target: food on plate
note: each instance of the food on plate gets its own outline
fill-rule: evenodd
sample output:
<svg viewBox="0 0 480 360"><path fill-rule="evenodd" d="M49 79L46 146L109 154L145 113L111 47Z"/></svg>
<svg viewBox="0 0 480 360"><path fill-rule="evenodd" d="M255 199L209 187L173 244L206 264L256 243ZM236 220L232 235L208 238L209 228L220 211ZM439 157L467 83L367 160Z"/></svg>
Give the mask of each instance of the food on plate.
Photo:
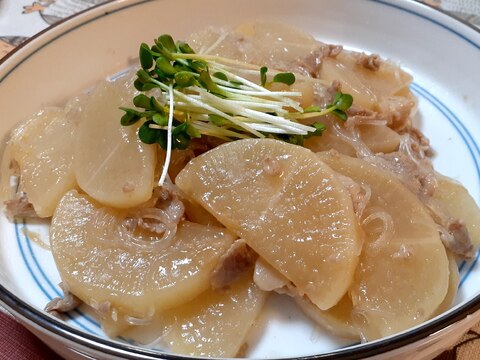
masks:
<svg viewBox="0 0 480 360"><path fill-rule="evenodd" d="M437 226L420 200L393 175L361 160L331 152L319 154L320 158L335 171L360 185L355 196L361 198L358 207L362 210L359 219L365 234L365 241L355 277L349 288L349 294L353 305L351 315L362 337L367 340L375 339L391 335L429 319L446 297L449 283L449 264L445 248L439 236Z"/></svg>
<svg viewBox="0 0 480 360"><path fill-rule="evenodd" d="M181 220L182 212L178 213L176 221L172 215L177 209L163 210L154 206L135 208L124 211L103 206L89 197L73 190L66 193L60 202L52 219L50 238L52 253L63 281L68 285L69 291L86 303L109 316L115 316L115 312L119 312L131 318L149 319L157 312L188 301L209 288L210 274L215 267L221 255L227 251L235 238L226 229L192 223Z"/></svg>
<svg viewBox="0 0 480 360"><path fill-rule="evenodd" d="M298 29L275 23L251 22L230 29L211 27L191 35L188 42L176 41L169 35L160 35L152 45L141 44L139 52L140 67L100 83L62 108L47 108L13 130L4 152L1 168L2 199L9 217L51 217L50 245L66 296L50 301L45 310L60 316L82 303L94 310L105 332L153 348L191 355L222 357L249 355L246 339L270 296L291 296L308 317L337 336L369 341L395 334L418 325L447 310L454 302L459 282L457 261L474 257L480 242L480 209L462 185L434 171L429 140L415 125L416 100L408 88L413 78L394 63L374 54L349 51L340 45L323 43Z"/></svg>
<svg viewBox="0 0 480 360"><path fill-rule="evenodd" d="M127 84L122 85L119 79L119 84L101 83L91 92L90 97L79 117L75 145L74 168L79 187L93 198L103 204L118 208L127 208L136 206L150 199L154 184L154 175L156 160L156 149L141 142L136 135L136 129L131 127L118 127L118 120L122 112L117 108L134 95L135 89ZM101 113L101 122L98 116Z"/></svg>
<svg viewBox="0 0 480 360"><path fill-rule="evenodd" d="M321 161L316 154L307 149L272 139L247 139L224 144L192 160L176 178L176 184L188 197L192 198L214 215L222 224L236 233L262 258L295 284L298 291L306 295L320 308L325 310L335 305L350 287L362 246L363 236L356 220L352 202L348 192L338 181L332 170Z"/></svg>
<svg viewBox="0 0 480 360"><path fill-rule="evenodd" d="M76 180L73 165L73 150L72 146L77 132L74 115L68 112L68 107L64 109L58 108L48 108L40 112L13 131L3 157L2 170L2 198L7 199L6 208L10 217L19 213L29 216L36 214L40 217L51 217L59 201L65 192L76 187Z"/></svg>
<svg viewBox="0 0 480 360"><path fill-rule="evenodd" d="M212 354L216 356L228 358L236 356L242 349L246 337L254 323L264 304L268 293L259 289L252 281L251 267L229 288L223 291L208 290L190 302L161 313L148 326L131 328L126 335L146 345L168 348L175 353L186 354L195 354L199 356L208 356Z"/></svg>

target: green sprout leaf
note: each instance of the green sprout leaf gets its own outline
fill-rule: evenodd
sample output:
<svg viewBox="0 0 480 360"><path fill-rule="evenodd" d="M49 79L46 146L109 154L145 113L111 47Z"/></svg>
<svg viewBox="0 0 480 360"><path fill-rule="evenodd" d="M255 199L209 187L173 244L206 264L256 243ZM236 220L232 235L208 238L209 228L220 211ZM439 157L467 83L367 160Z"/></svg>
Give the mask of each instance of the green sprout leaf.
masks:
<svg viewBox="0 0 480 360"><path fill-rule="evenodd" d="M178 41L177 43L177 47L180 52L186 54L193 54L194 52L194 50L186 43L182 41Z"/></svg>
<svg viewBox="0 0 480 360"><path fill-rule="evenodd" d="M338 92L335 96L333 104L336 108L340 110L345 111L349 108L350 108L353 102L353 98L350 94L346 94Z"/></svg>
<svg viewBox="0 0 480 360"><path fill-rule="evenodd" d="M193 138L201 138L201 133L196 127L189 123L186 131L189 136Z"/></svg>
<svg viewBox="0 0 480 360"><path fill-rule="evenodd" d="M168 115L164 113L163 114L159 113L152 115L152 121L160 126L167 126L168 122Z"/></svg>
<svg viewBox="0 0 480 360"><path fill-rule="evenodd" d="M315 131L310 133L303 137L305 138L309 138L315 136L321 136L326 129L326 127L323 123L317 122L316 122L311 125L315 128Z"/></svg>
<svg viewBox="0 0 480 360"><path fill-rule="evenodd" d="M212 79L208 72L209 71L201 71L200 74L198 81L202 86L203 87L210 92L217 95L225 95L225 92L221 89L218 86Z"/></svg>
<svg viewBox="0 0 480 360"><path fill-rule="evenodd" d="M177 71L177 69L171 64L169 60L162 56L161 56L156 59L156 69L158 69L162 75L166 76L167 77L171 77L175 75Z"/></svg>
<svg viewBox="0 0 480 360"><path fill-rule="evenodd" d="M150 120L145 122L144 122L140 128L139 127L138 134L139 138L143 143L150 144L156 143L158 140L160 135L160 131L161 130L157 129L150 128L150 125L154 124L154 122Z"/></svg>
<svg viewBox="0 0 480 360"><path fill-rule="evenodd" d="M264 66L260 68L260 80L261 86L265 86L267 80L267 76L266 76L268 69L268 68Z"/></svg>
<svg viewBox="0 0 480 360"><path fill-rule="evenodd" d="M226 119L218 115L214 114L209 114L208 117L210 122L215 125L218 126L224 126L230 124L230 122Z"/></svg>
<svg viewBox="0 0 480 360"><path fill-rule="evenodd" d="M153 57L151 53L150 49L148 45L144 43L142 43L139 50L139 56L141 67L145 70L149 70L153 65Z"/></svg>
<svg viewBox="0 0 480 360"><path fill-rule="evenodd" d="M143 94L139 94L133 98L133 103L136 107L146 109L151 109L151 98Z"/></svg>
<svg viewBox="0 0 480 360"><path fill-rule="evenodd" d="M333 114L338 118L344 121L346 121L348 117L346 113L342 110L338 109L336 109L332 111L332 115Z"/></svg>
<svg viewBox="0 0 480 360"><path fill-rule="evenodd" d="M191 72L185 71L180 71L174 74L175 85L178 87L183 88L191 86L195 83L195 77Z"/></svg>
<svg viewBox="0 0 480 360"><path fill-rule="evenodd" d="M139 112L133 109L128 108L120 107L121 110L125 111L125 113L121 118L121 125L125 126L129 126L134 124L140 120L143 116L142 113Z"/></svg>
<svg viewBox="0 0 480 360"><path fill-rule="evenodd" d="M167 34L163 34L158 38L158 42L167 50L171 53L175 53L177 51L177 47L171 35Z"/></svg>
<svg viewBox="0 0 480 360"><path fill-rule="evenodd" d="M149 73L143 69L139 69L136 74L139 81L143 83L143 84L147 83L151 81L151 77Z"/></svg>
<svg viewBox="0 0 480 360"><path fill-rule="evenodd" d="M274 76L273 81L273 82L282 83L283 83L290 86L291 85L295 82L295 76L293 73L289 72L284 72L286 73L279 73Z"/></svg>
<svg viewBox="0 0 480 360"><path fill-rule="evenodd" d="M212 76L219 79L224 81L228 81L228 78L225 73L221 72L215 72Z"/></svg>
<svg viewBox="0 0 480 360"><path fill-rule="evenodd" d="M186 122L182 123L182 124L175 127L172 132L172 147L176 149L184 150L185 149L189 146L191 138L187 131L189 126L190 125Z"/></svg>
<svg viewBox="0 0 480 360"><path fill-rule="evenodd" d="M164 107L161 103L156 100L154 96L151 96L150 99L150 109L151 109L161 114L164 114L165 112Z"/></svg>

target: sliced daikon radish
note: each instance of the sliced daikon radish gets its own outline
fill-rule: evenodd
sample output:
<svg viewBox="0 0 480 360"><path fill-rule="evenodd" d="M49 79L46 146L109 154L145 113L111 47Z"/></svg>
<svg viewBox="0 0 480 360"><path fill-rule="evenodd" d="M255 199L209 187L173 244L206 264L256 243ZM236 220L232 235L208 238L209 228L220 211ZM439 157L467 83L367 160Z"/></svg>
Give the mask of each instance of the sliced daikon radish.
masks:
<svg viewBox="0 0 480 360"><path fill-rule="evenodd" d="M439 306L444 300L449 286L449 264L445 248L440 239L437 226L418 198L406 188L392 175L361 160L331 152L319 153L319 157L335 170L359 183L369 187L371 191L370 198L364 211L363 226L367 239L353 283L349 290L353 306L353 321L367 341L397 333L419 324L432 317Z"/></svg>
<svg viewBox="0 0 480 360"><path fill-rule="evenodd" d="M333 171L308 149L271 139L248 139L224 144L192 160L176 178L176 183L183 192L211 212L220 222L239 236L264 259L296 285L299 292L304 293L321 309L327 309L335 305L344 295L351 283L361 249L362 239L350 196Z"/></svg>
<svg viewBox="0 0 480 360"><path fill-rule="evenodd" d="M226 291L217 291L209 290L184 305L162 312L150 325L132 328L125 336L130 337L141 343L148 344L155 344L166 348L175 353L196 356L205 356L223 358L235 357L243 345L246 337L262 308L268 293L258 289L252 281L252 273L248 272Z"/></svg>
<svg viewBox="0 0 480 360"><path fill-rule="evenodd" d="M60 108L47 108L34 116L14 130L4 157L2 168L2 187L9 183L12 173L8 167L18 166L19 174L19 184L18 191L25 192L29 201L33 206L37 215L41 217L51 217L62 196L68 191L75 188L76 184L73 166L73 158L74 154L72 146L77 133L75 119L67 116L67 111ZM8 194L11 199L11 189L9 185L8 192L2 191L2 198Z"/></svg>
<svg viewBox="0 0 480 360"><path fill-rule="evenodd" d="M102 82L93 91L80 118L78 133L75 143L75 172L79 187L96 200L106 205L119 208L124 208L137 206L151 197L153 188L156 162L156 150L154 146L142 143L137 137L137 125L127 126L121 126L120 121L123 113L118 107L130 105L133 92L121 81L114 83Z"/></svg>
<svg viewBox="0 0 480 360"><path fill-rule="evenodd" d="M70 191L62 199L52 220L51 233L51 248L59 273L71 292L96 309L103 306L130 316L143 319L152 317L155 313L191 300L210 287L210 274L216 265L220 257L232 244L234 237L224 229L185 222L179 224L175 235L171 242L164 242L160 234L137 231L132 232L128 230L129 225L124 211L105 208L86 195L79 194L75 191Z"/></svg>

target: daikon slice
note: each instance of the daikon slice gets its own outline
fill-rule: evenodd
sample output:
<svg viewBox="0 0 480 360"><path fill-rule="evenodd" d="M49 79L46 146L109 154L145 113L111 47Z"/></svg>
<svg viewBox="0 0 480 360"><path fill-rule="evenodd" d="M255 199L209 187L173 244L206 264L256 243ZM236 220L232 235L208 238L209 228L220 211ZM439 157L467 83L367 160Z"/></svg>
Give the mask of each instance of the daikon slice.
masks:
<svg viewBox="0 0 480 360"><path fill-rule="evenodd" d="M127 229L122 226L126 216L125 212L103 207L88 196L80 194L76 191L70 191L62 199L53 217L50 234L52 251L57 267L62 279L68 286L70 291L86 303L96 308L103 304L124 314L139 318L150 318L155 313L191 300L209 287L211 273L221 256L232 244L234 237L224 229L181 221L171 244L166 244L163 248L153 245L151 250L139 245L147 241L140 233L134 232L127 236ZM159 241L159 234L150 234L152 241Z"/></svg>
<svg viewBox="0 0 480 360"><path fill-rule="evenodd" d="M406 188L392 175L361 160L331 152L318 153L320 158L335 170L361 184L368 186L371 191L370 199L364 212L363 227L367 238L353 283L349 290L353 306L353 319L365 340L372 340L394 334L419 324L429 319L445 298L449 285L449 264L445 248L441 241L436 225L418 198Z"/></svg>
<svg viewBox="0 0 480 360"><path fill-rule="evenodd" d="M438 174L437 178L438 186L433 195L433 198L440 203L450 216L460 219L464 222L467 228L473 244L478 248L480 245L480 210L477 204L466 188L461 184L453 179Z"/></svg>
<svg viewBox="0 0 480 360"><path fill-rule="evenodd" d="M246 337L262 308L268 293L260 290L253 284L251 272L247 272L227 290L223 291L208 290L188 303L163 312L149 325L132 328L125 336L130 337L141 343L160 346L167 348L174 353L195 356L204 356L220 358L229 358L237 356L243 345Z"/></svg>
<svg viewBox="0 0 480 360"><path fill-rule="evenodd" d="M334 57L325 58L321 65L319 76L322 80L332 81L336 80L340 81L342 88L342 92L352 94L355 104L368 109L376 110L379 103L382 98L392 96L402 92L412 81L412 76L403 71L399 66L384 60L381 61L379 69L375 71L366 68L358 63L361 54L344 50L338 56Z"/></svg>
<svg viewBox="0 0 480 360"><path fill-rule="evenodd" d="M344 295L351 283L361 249L362 241L351 198L332 170L308 149L271 139L247 139L224 144L192 160L176 178L176 183L182 191L213 214L220 222L239 236L264 259L292 282L301 293L305 293L320 309L327 309L335 305Z"/></svg>
<svg viewBox="0 0 480 360"><path fill-rule="evenodd" d="M129 106L134 92L118 79L116 83L102 82L93 91L80 118L79 127L75 143L75 173L79 186L88 194L96 200L106 205L119 208L124 208L137 206L151 197L153 188L156 162L156 150L154 146L142 143L137 137L137 125L127 126L122 126L119 121L124 113L118 108L122 106Z"/></svg>
<svg viewBox="0 0 480 360"><path fill-rule="evenodd" d="M14 130L4 157L2 168L2 185L8 183L11 174L10 165L18 166L19 172L19 186L18 190L26 193L28 200L33 206L37 215L41 217L51 217L61 197L68 191L76 187L76 182L73 167L73 158L74 154L72 144L77 134L75 118L67 116L67 111L60 108L47 108L37 114ZM2 198L9 193L2 190Z"/></svg>

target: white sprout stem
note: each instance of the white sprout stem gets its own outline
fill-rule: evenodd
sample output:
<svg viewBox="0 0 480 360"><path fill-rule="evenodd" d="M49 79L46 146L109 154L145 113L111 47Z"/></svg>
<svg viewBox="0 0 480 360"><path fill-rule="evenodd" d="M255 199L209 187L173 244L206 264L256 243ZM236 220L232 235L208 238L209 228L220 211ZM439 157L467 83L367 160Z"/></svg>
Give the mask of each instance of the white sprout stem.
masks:
<svg viewBox="0 0 480 360"><path fill-rule="evenodd" d="M149 128L154 129L164 130L168 130L168 126L162 126L155 124L151 124L150 123Z"/></svg>
<svg viewBox="0 0 480 360"><path fill-rule="evenodd" d="M254 110L263 111L268 111L275 112L278 114L288 114L287 110L283 109L282 104L278 102L255 102L251 100L246 99L244 100L240 99L238 100L234 99L230 99L220 99L227 104L233 104L238 105L242 107ZM190 95L191 97L201 101L202 97L201 95L197 96L193 95ZM184 109L188 104L183 103L179 106L183 106ZM176 108L179 109L179 108L176 102Z"/></svg>
<svg viewBox="0 0 480 360"><path fill-rule="evenodd" d="M274 125L282 127L288 129L297 130L297 134L305 135L309 132L313 132L317 130L313 127L297 123L279 116L276 116L254 110L250 109L243 109L243 115L249 117L255 118Z"/></svg>
<svg viewBox="0 0 480 360"><path fill-rule="evenodd" d="M293 91L283 91L285 92L279 91L271 91L268 93L257 91L238 89L227 86L221 85L219 85L220 88L232 93L245 95L256 96L261 96L282 97L286 97L290 96L295 97L299 97L303 96L301 92Z"/></svg>
<svg viewBox="0 0 480 360"><path fill-rule="evenodd" d="M222 71L227 75L234 80L241 82L249 86L254 89L258 90L262 94L258 96L265 95L274 98L279 98L287 105L293 108L298 111L303 112L303 108L299 104L299 103L289 98L282 95L272 95L272 92L262 86L248 80L242 77L230 72L223 69Z"/></svg>
<svg viewBox="0 0 480 360"><path fill-rule="evenodd" d="M309 126L293 122L282 117L272 115L249 109L226 102L219 98L205 91L201 91L201 96L210 103L225 111L232 112L241 115L284 128L289 133L301 135L316 131L314 127Z"/></svg>
<svg viewBox="0 0 480 360"><path fill-rule="evenodd" d="M180 92L176 91L176 95L185 101L193 103L193 104L202 108L210 112L210 113L218 115L225 118L225 119L229 120L236 125L253 134L258 137L265 137L265 136L249 126L237 120L233 117L218 109L208 104L186 95ZM216 96L212 95L212 97L217 98ZM204 90L203 93L207 93Z"/></svg>
<svg viewBox="0 0 480 360"><path fill-rule="evenodd" d="M238 81L252 88L257 90L263 94L267 94L271 92L271 91L267 89L262 86L255 83L224 69L225 68L216 69L216 65L212 64L212 69L219 70L223 71L230 78L236 81Z"/></svg>
<svg viewBox="0 0 480 360"><path fill-rule="evenodd" d="M277 126L272 125L263 123L250 123L250 126L256 129L256 130L266 132L280 134L285 134L285 132L286 132L284 128L280 128ZM291 129L291 132L293 132L297 133L295 129Z"/></svg>
<svg viewBox="0 0 480 360"><path fill-rule="evenodd" d="M251 104L257 104L260 106L264 106L264 104L269 104L269 106L274 106L270 109L274 110L275 109L283 113L290 113L283 107L290 106L285 101L269 99L262 98L245 95L240 95L238 96L234 94L233 95L221 100L228 101L234 101L247 107ZM200 89L196 87L194 88L199 94L189 94L189 96L200 100L202 99L199 91L197 90Z"/></svg>
<svg viewBox="0 0 480 360"><path fill-rule="evenodd" d="M244 134L228 130L218 126L207 123L201 120L197 120L199 121L193 121L193 124L199 128L205 129L207 131L212 134L218 134L223 135L225 140L231 140L228 138L232 137L244 139L247 139L251 137L247 134Z"/></svg>
<svg viewBox="0 0 480 360"><path fill-rule="evenodd" d="M277 105L258 103L254 103L238 100L227 100L230 102L235 103L241 106L245 106L245 107L261 111L263 110L275 112L278 114L288 114L288 111L285 110ZM192 105L185 102L179 102L175 101L175 109L178 111L185 111L195 113L204 113L208 114L209 112L204 110L204 109L197 106ZM197 100L201 100L198 97Z"/></svg>
<svg viewBox="0 0 480 360"><path fill-rule="evenodd" d="M233 123L238 126L260 138L266 137L264 135L252 128L246 124L240 122L231 116L205 103L194 98L190 95L187 95L179 91L174 89L173 94L187 103L191 103L196 106L202 109L209 111L210 113L218 115L225 118ZM165 90L169 90L168 86L155 79L151 80L161 88ZM175 98L169 91L170 99ZM197 91L201 88L195 87ZM201 91L206 92L202 88Z"/></svg>
<svg viewBox="0 0 480 360"><path fill-rule="evenodd" d="M203 124L207 126L213 130L218 128L218 132L230 137L245 138L251 138L248 135L230 131L229 130L217 125L211 124L209 122L208 116L201 114L195 114L193 123L196 125ZM258 122L252 119L238 116L234 118L236 118L243 122L247 123L253 128L259 131L269 132L272 133L285 134L285 129L276 127L278 126ZM156 126L152 124L150 127L163 128L159 126ZM292 130L295 131L295 129Z"/></svg>
<svg viewBox="0 0 480 360"><path fill-rule="evenodd" d="M159 181L159 186L163 186L163 184L167 176L171 157L172 147L172 136L173 116L174 110L173 91L173 87L171 84L168 88L169 94L169 115L167 129L167 142L166 157L162 172Z"/></svg>

